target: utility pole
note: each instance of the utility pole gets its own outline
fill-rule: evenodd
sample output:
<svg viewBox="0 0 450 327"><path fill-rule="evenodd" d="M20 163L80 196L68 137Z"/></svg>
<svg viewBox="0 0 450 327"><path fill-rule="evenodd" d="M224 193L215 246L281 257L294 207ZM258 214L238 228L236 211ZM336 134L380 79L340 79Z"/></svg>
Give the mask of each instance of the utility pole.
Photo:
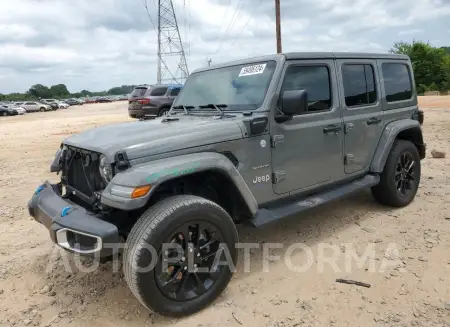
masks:
<svg viewBox="0 0 450 327"><path fill-rule="evenodd" d="M211 61L213 60L209 59L207 62L208 62L208 66L212 65L211 64Z"/></svg>
<svg viewBox="0 0 450 327"><path fill-rule="evenodd" d="M276 24L276 30L277 48L277 53L282 53L281 36L281 31L280 12L280 0L275 0L275 6Z"/></svg>

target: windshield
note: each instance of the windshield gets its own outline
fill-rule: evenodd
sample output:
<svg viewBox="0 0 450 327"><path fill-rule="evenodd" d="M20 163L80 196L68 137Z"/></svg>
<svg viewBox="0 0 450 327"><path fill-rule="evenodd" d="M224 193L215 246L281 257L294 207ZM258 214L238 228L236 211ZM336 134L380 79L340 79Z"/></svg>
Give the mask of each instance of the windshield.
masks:
<svg viewBox="0 0 450 327"><path fill-rule="evenodd" d="M195 106L210 104L223 104L228 106L223 110L252 110L256 109L262 104L273 75L276 65L276 61L268 61L242 65L231 66L195 73L189 76L182 90L176 99L174 105Z"/></svg>

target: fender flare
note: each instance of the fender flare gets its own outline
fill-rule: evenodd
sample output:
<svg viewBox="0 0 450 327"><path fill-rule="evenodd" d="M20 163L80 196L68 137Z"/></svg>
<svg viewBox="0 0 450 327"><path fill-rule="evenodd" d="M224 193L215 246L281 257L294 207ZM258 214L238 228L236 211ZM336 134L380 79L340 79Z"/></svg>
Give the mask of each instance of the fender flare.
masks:
<svg viewBox="0 0 450 327"><path fill-rule="evenodd" d="M382 134L377 146L370 168L370 172L379 173L383 171L386 161L391 150L393 144L398 135L403 131L411 129L416 129L420 130L420 135L422 135L420 124L417 120L407 119L404 119L396 121L387 124Z"/></svg>
<svg viewBox="0 0 450 327"><path fill-rule="evenodd" d="M254 214L258 211L258 206L257 202L248 186L234 165L227 157L222 154L213 152L203 152L160 159L137 165L115 175L114 177L101 194L101 203L108 206L124 210L132 210L144 207L152 195L158 187L162 183L172 179L204 171L217 171L228 177L230 181L235 185L251 213ZM131 194L135 187L151 184L151 188L148 194L140 198L132 199Z"/></svg>

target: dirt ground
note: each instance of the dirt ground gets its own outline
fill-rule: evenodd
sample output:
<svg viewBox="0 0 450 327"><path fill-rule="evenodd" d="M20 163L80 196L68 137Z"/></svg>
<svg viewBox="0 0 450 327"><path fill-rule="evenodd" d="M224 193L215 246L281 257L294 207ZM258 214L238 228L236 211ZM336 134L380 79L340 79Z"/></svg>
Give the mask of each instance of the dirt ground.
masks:
<svg viewBox="0 0 450 327"><path fill-rule="evenodd" d="M406 208L394 210L377 205L368 192L314 210L303 215L260 230L239 226L240 241L260 243L260 248L251 251L250 270L240 260L235 276L220 298L200 313L181 319L165 318L149 312L141 306L128 289L120 270L108 263L89 273L74 269L70 272L66 265L68 257L52 245L45 228L29 218L26 205L35 188L45 179L58 180L47 170L61 139L94 126L127 120L126 103L85 105L81 107L0 119L0 326L88 326L92 327L171 326L363 326L450 326L450 159L432 159L430 153L433 148L450 153L450 97L428 97L420 99L421 108L425 111L424 133L428 147L427 157L423 162L421 186L415 201ZM299 271L288 269L287 257L298 267L306 262L308 252L296 251L290 257L285 252L289 245L302 242L308 245L313 255L310 269ZM262 247L271 242L283 242L284 249L272 250L272 256L279 255L279 260L268 258ZM371 283L371 288L335 283L336 278L346 278ZM374 251L361 266L350 255L363 256L369 244L374 246ZM326 264L321 268L322 259L337 249L335 265Z"/></svg>

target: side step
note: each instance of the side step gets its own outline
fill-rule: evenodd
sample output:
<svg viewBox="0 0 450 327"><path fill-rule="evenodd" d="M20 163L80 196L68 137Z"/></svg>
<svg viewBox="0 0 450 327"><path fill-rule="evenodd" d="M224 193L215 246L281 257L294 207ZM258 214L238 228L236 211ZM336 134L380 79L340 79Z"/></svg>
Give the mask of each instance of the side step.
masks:
<svg viewBox="0 0 450 327"><path fill-rule="evenodd" d="M378 184L380 179L379 175L366 175L365 177L345 185L317 194L311 196L298 201L275 208L268 209L264 208L259 209L256 214L255 217L249 220L250 224L257 228L265 225L300 213L323 204L339 199L366 188L374 186Z"/></svg>

